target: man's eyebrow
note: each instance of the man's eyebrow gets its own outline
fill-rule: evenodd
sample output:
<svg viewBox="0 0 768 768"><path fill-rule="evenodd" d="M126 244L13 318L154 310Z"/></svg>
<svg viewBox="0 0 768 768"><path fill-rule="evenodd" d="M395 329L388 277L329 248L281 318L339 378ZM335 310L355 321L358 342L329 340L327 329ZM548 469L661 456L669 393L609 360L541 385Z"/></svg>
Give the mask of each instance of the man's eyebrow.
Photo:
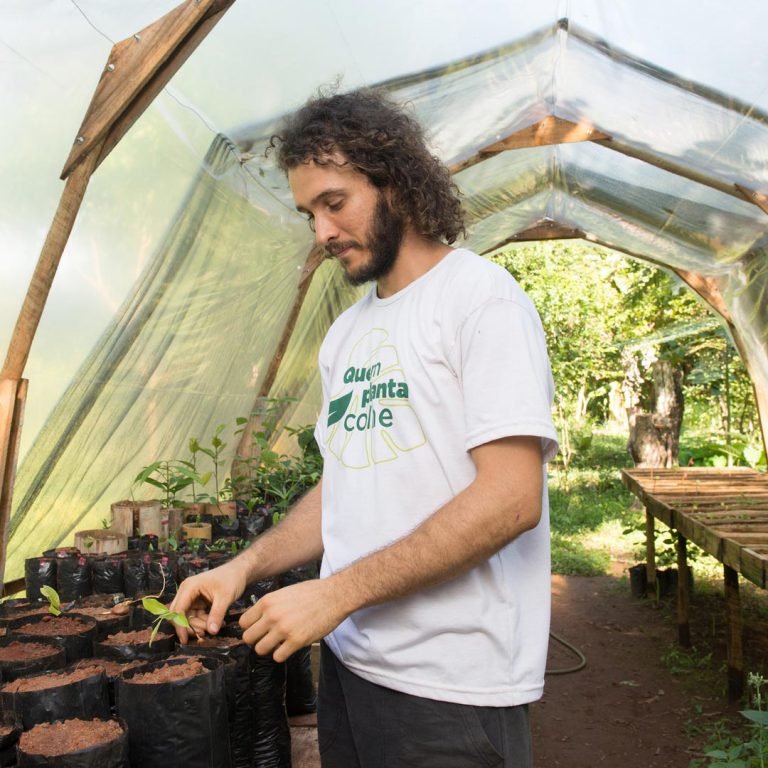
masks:
<svg viewBox="0 0 768 768"><path fill-rule="evenodd" d="M328 197L331 197L340 194L344 194L345 190L342 188L331 188L323 191L314 197L309 203L310 207L314 207ZM304 207L297 204L296 210L301 213L310 215L311 211Z"/></svg>

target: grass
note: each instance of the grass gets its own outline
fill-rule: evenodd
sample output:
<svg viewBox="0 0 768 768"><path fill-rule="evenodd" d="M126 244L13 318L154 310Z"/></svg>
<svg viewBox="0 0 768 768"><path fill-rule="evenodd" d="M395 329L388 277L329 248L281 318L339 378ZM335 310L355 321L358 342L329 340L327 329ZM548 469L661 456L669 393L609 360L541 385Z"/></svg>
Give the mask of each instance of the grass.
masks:
<svg viewBox="0 0 768 768"><path fill-rule="evenodd" d="M625 549L631 550L638 536L624 535L623 531L635 524L638 512L631 509L633 498L621 483L620 469L631 465L624 436L595 431L590 442L574 454L567 470L561 462L552 464L549 481L550 515L552 534L552 571L557 574L590 576L608 573L612 556L621 555Z"/></svg>

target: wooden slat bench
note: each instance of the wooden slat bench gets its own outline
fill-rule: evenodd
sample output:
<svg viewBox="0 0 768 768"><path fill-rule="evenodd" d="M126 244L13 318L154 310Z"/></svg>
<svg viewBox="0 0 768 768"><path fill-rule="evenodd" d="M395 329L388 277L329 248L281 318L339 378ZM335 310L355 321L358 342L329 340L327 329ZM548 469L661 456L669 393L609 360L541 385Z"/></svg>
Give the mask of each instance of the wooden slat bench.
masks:
<svg viewBox="0 0 768 768"><path fill-rule="evenodd" d="M679 642L686 647L690 646L689 611L689 579L687 559L687 541L692 541L723 564L726 602L728 687L729 698L738 699L743 694L744 680L741 615L738 574L762 588L768 587L768 475L746 468L678 468L672 469L636 468L622 471L622 480L625 486L640 499L646 510L646 565L649 586L655 585L656 575L654 538L655 519L662 521L676 532L678 579L677 605Z"/></svg>

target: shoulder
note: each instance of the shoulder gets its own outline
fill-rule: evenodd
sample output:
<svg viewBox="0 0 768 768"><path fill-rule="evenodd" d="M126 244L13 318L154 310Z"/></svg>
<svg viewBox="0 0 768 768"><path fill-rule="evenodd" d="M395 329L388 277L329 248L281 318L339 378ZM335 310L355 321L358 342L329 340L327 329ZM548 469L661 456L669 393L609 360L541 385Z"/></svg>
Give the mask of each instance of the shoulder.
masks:
<svg viewBox="0 0 768 768"><path fill-rule="evenodd" d="M460 310L460 314L466 317L490 303L501 300L517 304L523 311L537 315L536 311L531 301L515 279L505 268L467 249L458 249L449 255L450 261L446 266L444 291L446 296L453 297Z"/></svg>

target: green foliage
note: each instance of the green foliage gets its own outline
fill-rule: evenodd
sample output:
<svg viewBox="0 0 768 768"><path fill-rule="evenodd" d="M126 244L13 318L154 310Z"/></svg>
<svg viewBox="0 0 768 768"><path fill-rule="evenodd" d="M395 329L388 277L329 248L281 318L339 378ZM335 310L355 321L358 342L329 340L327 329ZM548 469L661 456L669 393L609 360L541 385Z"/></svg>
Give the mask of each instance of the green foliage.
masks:
<svg viewBox="0 0 768 768"><path fill-rule="evenodd" d="M610 416L610 394L632 371L640 406L649 409L651 397L650 364L656 359L666 359L683 372L687 422L710 431L750 434L757 422L751 382L720 321L679 279L655 266L595 246L559 242L518 246L496 254L493 259L513 274L536 305L544 326L560 408L573 433L581 429L586 418L602 423Z"/></svg>
<svg viewBox="0 0 768 768"><path fill-rule="evenodd" d="M238 457L235 463L239 471L231 480L233 497L246 502L250 510L256 507L272 510L273 523L279 522L290 506L298 497L318 483L322 475L322 458L314 437L314 427L306 426L295 429L289 427L284 430L295 439L298 450L296 455L280 454L271 448L277 433L279 418L289 400L284 399L265 399L260 408L254 412L260 427L250 432L252 447L249 457ZM238 422L242 432L249 420L242 419Z"/></svg>
<svg viewBox="0 0 768 768"><path fill-rule="evenodd" d="M172 612L155 598L150 596L142 598L142 605L146 611L156 616L152 624L153 629L150 636L149 645L151 645L158 632L160 625L163 621L169 621L176 625L191 629L190 624L185 614L178 612Z"/></svg>
<svg viewBox="0 0 768 768"><path fill-rule="evenodd" d="M745 732L735 728L725 732L720 729L710 734L705 752L707 762L700 760L691 761L690 768L764 768L768 762L768 711L766 711L763 690L768 681L760 675L749 673L748 682L753 708L743 710L739 713L750 724L749 731Z"/></svg>
<svg viewBox="0 0 768 768"><path fill-rule="evenodd" d="M188 462L177 460L158 460L146 466L139 472L134 480L134 485L147 484L161 491L163 504L167 509L177 506L181 503L179 494L195 482L200 482L200 478Z"/></svg>
<svg viewBox="0 0 768 768"><path fill-rule="evenodd" d="M604 527L613 523L627 525L633 516L629 509L632 497L621 483L619 473L621 468L630 464L623 437L606 433L596 428L589 432L590 438L574 445L567 477L562 471L562 456L553 466L554 473L549 482L550 516L552 535L552 571L557 574L590 576L607 573L610 561L610 553L606 547L585 542L587 538L598 536Z"/></svg>
<svg viewBox="0 0 768 768"><path fill-rule="evenodd" d="M588 549L578 541L561 535L553 534L551 541L552 572L563 575L587 576L603 575L607 572L610 562L609 552Z"/></svg>
<svg viewBox="0 0 768 768"><path fill-rule="evenodd" d="M689 433L682 439L679 454L679 461L681 466L711 466L715 467L736 466L747 466L755 468L766 468L766 455L762 445L755 443L753 436L748 437L744 435L732 434L729 440L725 440L721 434L713 433Z"/></svg>
<svg viewBox="0 0 768 768"><path fill-rule="evenodd" d="M40 589L41 593L47 600L49 604L48 610L52 615L57 616L61 615L61 609L60 597L55 589L47 585L43 585Z"/></svg>

